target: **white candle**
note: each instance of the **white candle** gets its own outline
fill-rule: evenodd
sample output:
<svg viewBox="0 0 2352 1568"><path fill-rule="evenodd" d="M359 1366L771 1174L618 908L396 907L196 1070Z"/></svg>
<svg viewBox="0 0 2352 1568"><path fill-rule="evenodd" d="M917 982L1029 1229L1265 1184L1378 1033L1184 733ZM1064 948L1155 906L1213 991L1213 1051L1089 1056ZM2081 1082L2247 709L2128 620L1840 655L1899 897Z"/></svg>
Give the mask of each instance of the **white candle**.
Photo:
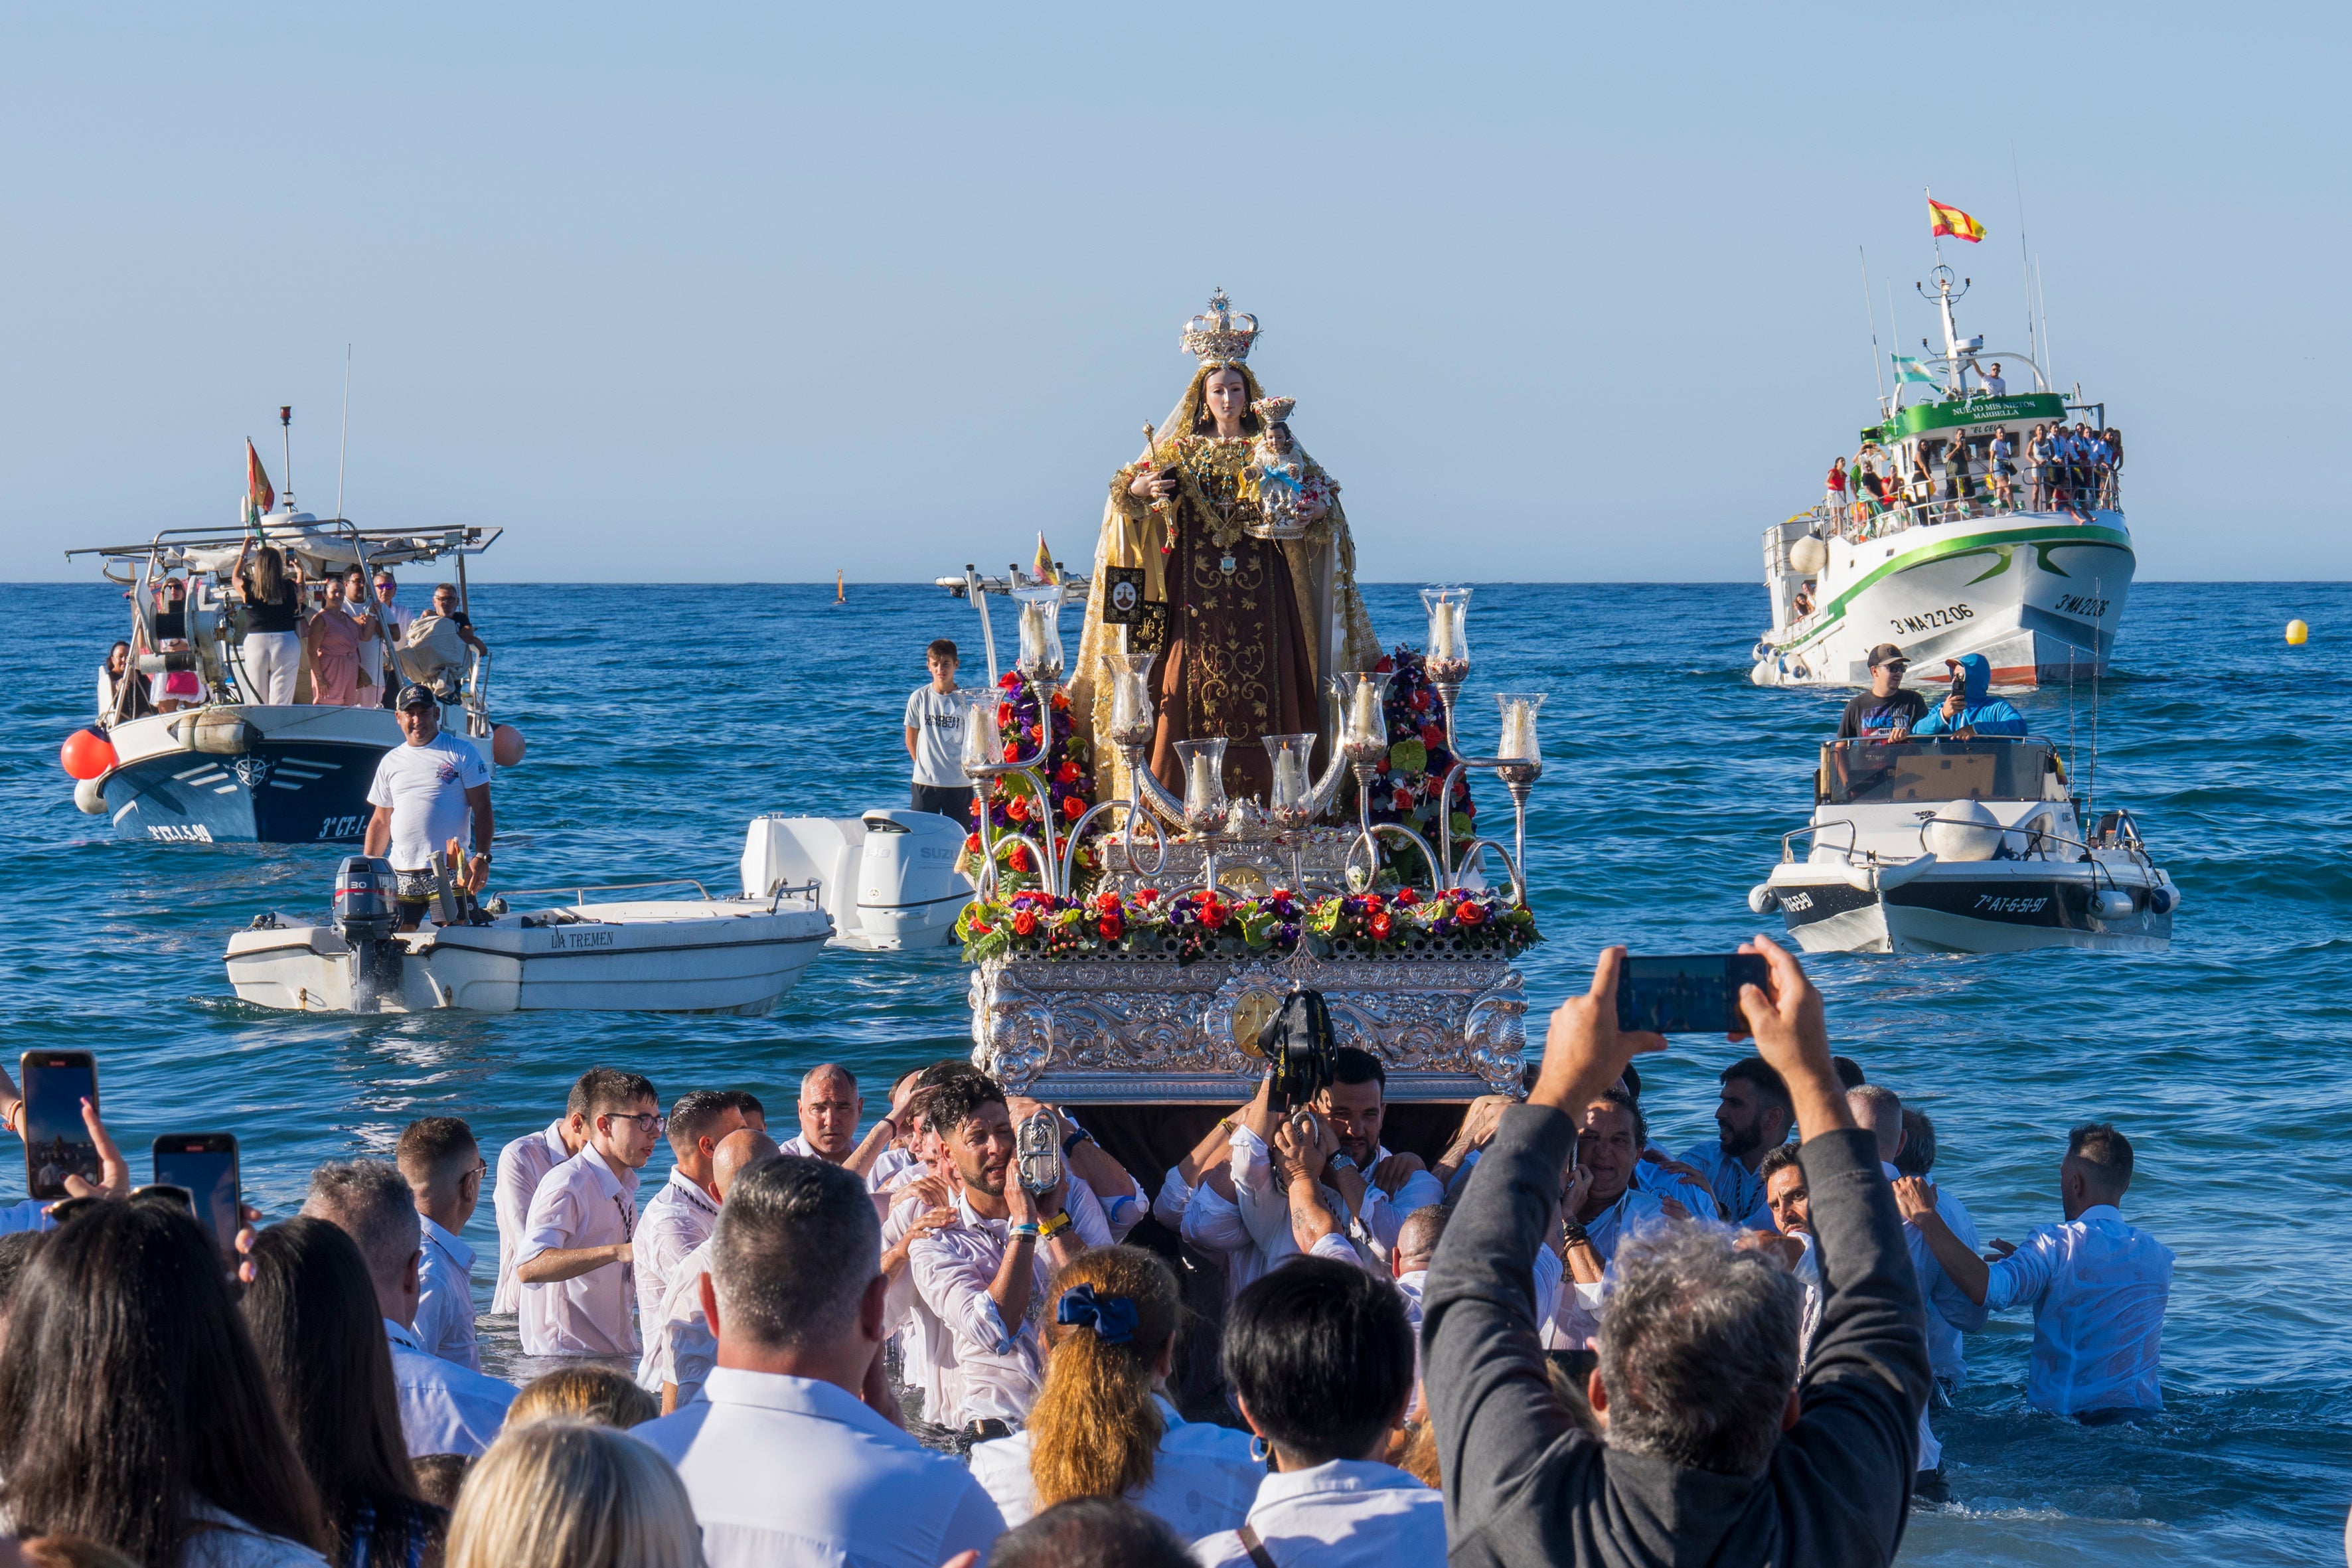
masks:
<svg viewBox="0 0 2352 1568"><path fill-rule="evenodd" d="M1430 658L1452 661L1456 656L1455 607L1451 601L1440 600L1433 607L1431 624L1431 641Z"/></svg>
<svg viewBox="0 0 2352 1568"><path fill-rule="evenodd" d="M1187 805L1194 813L1203 813L1211 809L1213 802L1213 785L1214 781L1208 756L1205 752L1196 752L1192 759Z"/></svg>
<svg viewBox="0 0 2352 1568"><path fill-rule="evenodd" d="M1533 760L1536 755L1533 713L1529 703L1521 700L1511 703L1505 718L1499 755L1505 759Z"/></svg>
<svg viewBox="0 0 2352 1568"><path fill-rule="evenodd" d="M1365 680L1359 683L1353 700L1349 726L1351 738L1368 742L1378 742L1382 736L1376 697L1377 680Z"/></svg>
<svg viewBox="0 0 2352 1568"><path fill-rule="evenodd" d="M1020 629L1021 654L1024 660L1034 660L1043 657L1045 651L1046 633L1044 606L1036 603L1024 604Z"/></svg>
<svg viewBox="0 0 2352 1568"><path fill-rule="evenodd" d="M1273 804L1278 806L1287 806L1297 804L1305 795L1304 767L1302 759L1295 750L1286 749L1277 755L1275 767Z"/></svg>

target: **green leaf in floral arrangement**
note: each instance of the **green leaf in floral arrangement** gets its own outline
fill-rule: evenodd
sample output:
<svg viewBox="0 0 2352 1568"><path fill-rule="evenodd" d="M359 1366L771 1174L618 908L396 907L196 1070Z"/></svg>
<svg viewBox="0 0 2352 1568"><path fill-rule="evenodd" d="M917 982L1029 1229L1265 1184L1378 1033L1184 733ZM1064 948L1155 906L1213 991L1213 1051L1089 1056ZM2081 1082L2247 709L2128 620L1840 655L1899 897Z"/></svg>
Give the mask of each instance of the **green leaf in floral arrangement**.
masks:
<svg viewBox="0 0 2352 1568"><path fill-rule="evenodd" d="M966 945L964 955L966 962L977 964L1006 951L1010 944L1009 938L1002 930L993 930L987 934Z"/></svg>
<svg viewBox="0 0 2352 1568"><path fill-rule="evenodd" d="M1301 943L1313 957L1321 960L1329 960L1333 955L1333 944L1325 935L1309 931L1302 932Z"/></svg>
<svg viewBox="0 0 2352 1568"><path fill-rule="evenodd" d="M1457 840L1463 839L1472 836L1473 825L1471 818L1464 813L1455 812L1451 814L1450 822L1451 832Z"/></svg>
<svg viewBox="0 0 2352 1568"><path fill-rule="evenodd" d="M1390 747L1389 761L1392 770L1408 773L1419 773L1425 771L1428 760L1426 746L1420 739L1412 739L1395 742Z"/></svg>

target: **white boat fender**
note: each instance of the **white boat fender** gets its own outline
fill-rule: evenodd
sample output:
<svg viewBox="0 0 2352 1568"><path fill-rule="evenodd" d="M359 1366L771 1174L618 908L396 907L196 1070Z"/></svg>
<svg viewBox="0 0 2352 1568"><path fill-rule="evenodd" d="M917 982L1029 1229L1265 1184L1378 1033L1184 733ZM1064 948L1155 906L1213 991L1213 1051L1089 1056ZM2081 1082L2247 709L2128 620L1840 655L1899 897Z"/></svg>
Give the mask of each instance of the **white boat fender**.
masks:
<svg viewBox="0 0 2352 1568"><path fill-rule="evenodd" d="M1751 911L1759 915L1769 914L1780 906L1779 893L1768 883L1761 883L1752 889L1748 896L1748 901Z"/></svg>
<svg viewBox="0 0 2352 1568"><path fill-rule="evenodd" d="M202 709L177 721L173 730L182 745L205 754L236 756L247 753L262 741L262 731L232 710Z"/></svg>
<svg viewBox="0 0 2352 1568"><path fill-rule="evenodd" d="M101 779L92 778L77 781L73 794L74 802L78 808L86 814L97 816L106 814L107 808Z"/></svg>
<svg viewBox="0 0 2352 1568"><path fill-rule="evenodd" d="M1899 865L1881 868L1877 874L1877 888L1882 892L1898 888L1914 879L1935 865L1938 858L1934 852L1927 852Z"/></svg>
<svg viewBox="0 0 2352 1568"><path fill-rule="evenodd" d="M2095 893L2091 901L2093 913L2102 919L2114 920L2127 917L2133 912L2134 901L2129 892L2119 889L2102 889Z"/></svg>
<svg viewBox="0 0 2352 1568"><path fill-rule="evenodd" d="M1979 863L1994 858L2006 835L1995 815L1979 801L1969 799L1947 802L1938 806L1935 816L1927 823L1924 837L1927 849L1944 860Z"/></svg>

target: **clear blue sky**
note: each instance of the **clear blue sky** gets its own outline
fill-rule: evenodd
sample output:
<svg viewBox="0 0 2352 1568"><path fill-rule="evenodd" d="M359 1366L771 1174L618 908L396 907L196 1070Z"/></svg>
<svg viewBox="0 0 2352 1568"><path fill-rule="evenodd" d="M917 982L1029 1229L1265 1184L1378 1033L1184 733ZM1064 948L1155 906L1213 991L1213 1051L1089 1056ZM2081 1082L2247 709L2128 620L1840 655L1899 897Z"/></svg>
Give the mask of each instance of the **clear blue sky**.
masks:
<svg viewBox="0 0 2352 1568"><path fill-rule="evenodd" d="M1913 346L1931 322L1909 287L1931 264L1921 186L1979 216L1989 240L1947 249L1975 281L1962 325L2011 345L2025 331L2012 149L2047 292L2055 371L2106 402L2129 447L2126 496L2146 577L2350 577L2339 394L2322 366L2346 335L2342 6L1268 7L618 6L11 6L0 25L1 216L0 419L10 578L84 577L57 549L234 520L248 434L278 469L275 406L296 405L295 486L306 506L331 507L343 344L355 344L347 510L365 523L508 523L484 576L539 580L908 580L1018 556L1040 527L1066 560L1087 558L1107 479L1182 385L1177 327L1220 284L1267 328L1254 363L1345 490L1368 578L1689 580L1756 576L1761 528L1805 504L1874 405L1856 246Z"/></svg>

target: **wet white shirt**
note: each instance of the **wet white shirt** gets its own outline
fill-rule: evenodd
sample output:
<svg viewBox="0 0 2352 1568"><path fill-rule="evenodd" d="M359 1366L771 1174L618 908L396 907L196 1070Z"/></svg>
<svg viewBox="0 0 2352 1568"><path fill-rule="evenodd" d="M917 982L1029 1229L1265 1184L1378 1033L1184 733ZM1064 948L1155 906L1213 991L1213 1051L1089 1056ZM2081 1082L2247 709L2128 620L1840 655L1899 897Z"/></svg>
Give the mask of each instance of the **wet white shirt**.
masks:
<svg viewBox="0 0 2352 1568"><path fill-rule="evenodd" d="M719 1367L709 1376L705 1400L629 1431L676 1466L695 1509L709 1568L934 1568L965 1550L986 1552L1004 1527L997 1508L962 1464L922 1446L844 1389L820 1381Z"/></svg>
<svg viewBox="0 0 2352 1568"><path fill-rule="evenodd" d="M869 1194L887 1191L897 1181L910 1173L922 1174L921 1163L901 1150L886 1148L877 1158L872 1167L862 1178ZM780 1153L811 1159L824 1160L824 1156L809 1144L804 1134L797 1134L779 1145Z"/></svg>
<svg viewBox="0 0 2352 1568"><path fill-rule="evenodd" d="M1362 1214L1353 1215L1341 1194L1327 1182L1323 1184L1324 1199L1362 1266L1383 1276L1389 1272L1387 1261L1404 1218L1419 1207L1444 1203L1444 1188L1423 1169L1408 1175L1393 1198L1366 1173ZM1244 1224L1261 1255L1263 1273L1299 1252L1291 1226L1287 1194L1275 1185L1267 1144L1251 1130L1236 1126L1232 1140L1232 1175ZM1376 1146L1373 1165L1390 1157L1390 1150Z"/></svg>
<svg viewBox="0 0 2352 1568"><path fill-rule="evenodd" d="M671 1271L670 1281L662 1300L640 1317L640 1331L645 1348L636 1376L640 1385L658 1397L665 1383L676 1385L675 1405L681 1408L699 1396L715 1362L717 1347L701 1300L701 1277L711 1269L711 1242L707 1239L686 1255Z"/></svg>
<svg viewBox="0 0 2352 1568"><path fill-rule="evenodd" d="M643 1205L634 1235L633 1267L642 1340L651 1349L652 1327L682 1258L709 1239L718 1219L719 1204L693 1180L674 1169L666 1183Z"/></svg>
<svg viewBox="0 0 2352 1568"><path fill-rule="evenodd" d="M981 1419L999 1419L1017 1426L1024 1422L1042 1385L1044 1361L1038 1329L1047 1307L1045 1297L1052 1270L1043 1241L1033 1248L1033 1284L1026 1315L1019 1323L1005 1325L989 1291L1003 1260L1011 1222L977 1216L964 1194L955 1200L959 1222L919 1237L909 1247L909 1268L917 1293L952 1337L961 1395L950 1422L959 1426ZM1082 1247L1110 1246L1109 1232L1098 1204L1081 1178L1070 1178L1066 1202L1076 1243Z"/></svg>
<svg viewBox="0 0 2352 1568"><path fill-rule="evenodd" d="M937 1424L947 1424L962 1399L952 1334L922 1300L915 1287L912 1262L892 1280L886 1297L886 1331L896 1337L900 1347L902 1381L920 1393L922 1418ZM929 1205L911 1197L897 1204L883 1223L881 1240L885 1253L903 1240Z"/></svg>
<svg viewBox="0 0 2352 1568"><path fill-rule="evenodd" d="M480 1455L498 1436L517 1391L511 1384L426 1352L410 1330L389 1319L383 1320L404 1434L412 1458L431 1454Z"/></svg>
<svg viewBox="0 0 2352 1568"><path fill-rule="evenodd" d="M520 1308L522 1350L530 1355L638 1355L640 1347L634 1320L635 1289L632 1267L614 1261L558 1283L521 1285ZM548 1250L610 1246L631 1239L637 1218L635 1170L617 1176L592 1144L548 1173L533 1197L517 1258L518 1266Z"/></svg>
<svg viewBox="0 0 2352 1568"><path fill-rule="evenodd" d="M1335 1460L1305 1470L1265 1475L1247 1516L1267 1555L1280 1568L1434 1568L1447 1561L1443 1496L1404 1471L1378 1462ZM1199 1541L1192 1549L1195 1561L1206 1568L1245 1568L1252 1561L1234 1531L1223 1531Z"/></svg>
<svg viewBox="0 0 2352 1568"><path fill-rule="evenodd" d="M1168 1523L1187 1543L1216 1531L1234 1530L1245 1518L1265 1471L1249 1433L1213 1425L1186 1423L1164 1396L1152 1395L1164 1424L1150 1484L1128 1500ZM1009 1529L1024 1523L1035 1513L1031 1468L1034 1436L1025 1429L1009 1437L976 1444L970 1453L971 1473L996 1503Z"/></svg>
<svg viewBox="0 0 2352 1568"><path fill-rule="evenodd" d="M1235 1202L1223 1196L1207 1181L1192 1189L1181 1216L1181 1233L1184 1240L1197 1247L1221 1255L1225 1262L1227 1304L1265 1271L1265 1256L1253 1241Z"/></svg>
<svg viewBox="0 0 2352 1568"><path fill-rule="evenodd" d="M1905 1237L1927 1310L1925 1322L1933 1376L1956 1387L1965 1385L1966 1367L1962 1332L1981 1331L1990 1316L1990 1310L1970 1300L1948 1276L1924 1236L1906 1221ZM1940 1186L1935 1186L1936 1208L1945 1224L1972 1253L1982 1251L1979 1232L1963 1203ZM1892 1164L1882 1162L1882 1170L1892 1183L1901 1174Z"/></svg>
<svg viewBox="0 0 2352 1568"><path fill-rule="evenodd" d="M415 1336L425 1352L479 1372L479 1359L471 1274L475 1250L428 1216L419 1213L423 1242L419 1276L421 1293L416 1310Z"/></svg>
<svg viewBox="0 0 2352 1568"><path fill-rule="evenodd" d="M499 1237L499 1268L491 1309L493 1315L517 1311L520 1301L520 1287L513 1278L515 1254L525 1231L530 1204L539 1184L548 1173L572 1156L560 1135L565 1121L560 1118L541 1132L508 1142L499 1151L493 1196L494 1214Z"/></svg>
<svg viewBox="0 0 2352 1568"><path fill-rule="evenodd" d="M1612 1260L1623 1238L1654 1226L1670 1223L1661 1195L1629 1185L1618 1200L1582 1226L1604 1265Z"/></svg>
<svg viewBox="0 0 2352 1568"><path fill-rule="evenodd" d="M1990 1310L2031 1304L2036 1316L2027 1394L2029 1405L2063 1415L2108 1409L2161 1410L2160 1343L2175 1255L2147 1232L2128 1225L2112 1205L2096 1205L2071 1221L2037 1227L2010 1258L1990 1265L1986 1307Z"/></svg>

